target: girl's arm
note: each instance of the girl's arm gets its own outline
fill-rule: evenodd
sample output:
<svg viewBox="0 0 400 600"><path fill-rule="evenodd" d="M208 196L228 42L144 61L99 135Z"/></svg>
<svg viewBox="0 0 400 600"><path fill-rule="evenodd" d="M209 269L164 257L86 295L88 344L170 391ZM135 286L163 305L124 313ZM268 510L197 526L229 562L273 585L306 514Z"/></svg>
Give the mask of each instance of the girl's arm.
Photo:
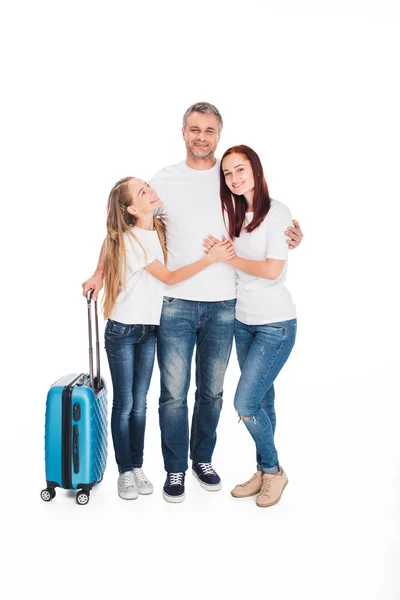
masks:
<svg viewBox="0 0 400 600"><path fill-rule="evenodd" d="M229 260L229 265L252 276L275 280L279 277L287 261L279 259L253 260L244 259L236 255L235 257ZM210 235L204 241L203 245L205 248L204 252L210 252L213 247L219 242L217 239ZM226 241L225 235L222 241Z"/></svg>
<svg viewBox="0 0 400 600"><path fill-rule="evenodd" d="M99 293L103 286L103 281L105 268L106 254L106 239L104 239L99 257L98 264L94 273L89 279L82 284L83 294L85 297L89 289L93 289L94 291L92 297L93 301L97 299Z"/></svg>
<svg viewBox="0 0 400 600"><path fill-rule="evenodd" d="M229 240L225 240L216 244L205 257L195 262L174 271L171 271L159 261L155 260L149 265L146 268L149 273L167 285L174 285L192 277L212 264L218 262L225 262L230 260L236 255L233 247Z"/></svg>

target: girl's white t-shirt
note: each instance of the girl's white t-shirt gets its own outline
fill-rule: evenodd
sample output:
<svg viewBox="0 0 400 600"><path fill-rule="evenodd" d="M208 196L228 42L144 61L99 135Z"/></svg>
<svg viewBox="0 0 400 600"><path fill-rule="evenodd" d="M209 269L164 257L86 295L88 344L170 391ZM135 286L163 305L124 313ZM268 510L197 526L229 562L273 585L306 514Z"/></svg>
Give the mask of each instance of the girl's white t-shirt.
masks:
<svg viewBox="0 0 400 600"><path fill-rule="evenodd" d="M111 319L125 324L138 324L159 325L162 307L164 291L164 284L159 280L146 271L145 267L157 259L164 265L164 257L158 235L156 230L146 230L133 226L132 233L140 242L146 251L146 255L138 242L128 233L123 234L126 248L126 283L125 287L121 284L121 288L115 305L110 316ZM123 271L120 278L123 282Z"/></svg>
<svg viewBox="0 0 400 600"><path fill-rule="evenodd" d="M284 233L285 229L292 225L292 218L288 207L280 202L272 200L270 210L262 223L251 234L242 230L240 237L235 239L234 247L238 256L245 259L252 260L278 259L287 261L280 275L275 281L250 275L237 269L237 292L236 319L248 325L258 325L283 321L292 319L296 317L296 309L289 292L284 285L287 269L288 247ZM253 213L246 213L243 229L253 220Z"/></svg>

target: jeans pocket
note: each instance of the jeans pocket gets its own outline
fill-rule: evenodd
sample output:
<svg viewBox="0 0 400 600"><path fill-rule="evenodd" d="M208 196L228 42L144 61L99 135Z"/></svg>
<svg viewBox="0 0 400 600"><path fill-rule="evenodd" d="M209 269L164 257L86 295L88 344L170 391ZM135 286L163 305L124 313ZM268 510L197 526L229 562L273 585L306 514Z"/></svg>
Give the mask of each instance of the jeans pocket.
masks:
<svg viewBox="0 0 400 600"><path fill-rule="evenodd" d="M163 298L163 304L167 304L169 305L174 303L177 299L177 298L165 296Z"/></svg>
<svg viewBox="0 0 400 600"><path fill-rule="evenodd" d="M129 332L130 327L129 325L110 320L108 320L105 330L105 335L111 337L121 337L125 335Z"/></svg>
<svg viewBox="0 0 400 600"><path fill-rule="evenodd" d="M277 330L284 330L285 328L285 322L277 322L273 323L268 323L267 326L269 328Z"/></svg>
<svg viewBox="0 0 400 600"><path fill-rule="evenodd" d="M221 304L226 308L232 310L234 310L236 305L236 299L231 299L227 300L221 301Z"/></svg>

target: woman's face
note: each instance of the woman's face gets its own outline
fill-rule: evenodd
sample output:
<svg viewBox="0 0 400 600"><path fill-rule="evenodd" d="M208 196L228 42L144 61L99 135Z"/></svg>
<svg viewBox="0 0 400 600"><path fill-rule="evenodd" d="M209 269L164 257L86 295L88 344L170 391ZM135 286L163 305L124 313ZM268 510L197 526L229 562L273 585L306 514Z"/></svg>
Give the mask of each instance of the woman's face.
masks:
<svg viewBox="0 0 400 600"><path fill-rule="evenodd" d="M232 193L238 195L245 195L246 193L254 190L254 177L250 161L246 157L245 155L239 154L230 154L224 158L222 162L222 168L226 184Z"/></svg>
<svg viewBox="0 0 400 600"><path fill-rule="evenodd" d="M163 203L159 198L155 189L150 186L144 181L133 177L128 183L128 187L132 197L132 203L127 210L136 217L149 213L153 213L155 209L160 207Z"/></svg>

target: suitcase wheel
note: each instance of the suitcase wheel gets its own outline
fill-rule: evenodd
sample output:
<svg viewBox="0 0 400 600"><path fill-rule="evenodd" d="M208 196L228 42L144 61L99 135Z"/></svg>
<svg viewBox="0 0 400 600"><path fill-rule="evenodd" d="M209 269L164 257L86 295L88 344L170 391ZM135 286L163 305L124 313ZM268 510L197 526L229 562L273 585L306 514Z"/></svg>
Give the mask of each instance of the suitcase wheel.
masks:
<svg viewBox="0 0 400 600"><path fill-rule="evenodd" d="M46 488L41 491L41 497L45 502L49 502L50 501L56 496L56 493L54 488Z"/></svg>
<svg viewBox="0 0 400 600"><path fill-rule="evenodd" d="M90 494L89 492L79 491L76 496L76 502L80 505L85 505L89 502Z"/></svg>

